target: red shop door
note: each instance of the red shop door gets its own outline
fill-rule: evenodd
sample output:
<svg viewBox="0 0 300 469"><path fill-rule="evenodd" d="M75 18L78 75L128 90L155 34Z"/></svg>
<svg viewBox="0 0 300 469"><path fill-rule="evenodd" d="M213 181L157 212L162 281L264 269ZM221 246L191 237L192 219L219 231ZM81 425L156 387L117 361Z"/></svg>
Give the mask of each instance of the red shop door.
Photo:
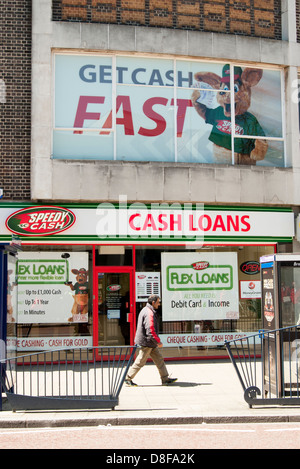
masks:
<svg viewBox="0 0 300 469"><path fill-rule="evenodd" d="M134 306L133 269L124 267L98 267L95 269L94 286L94 306L93 310L94 314L94 346L120 346L133 344L134 324Z"/></svg>

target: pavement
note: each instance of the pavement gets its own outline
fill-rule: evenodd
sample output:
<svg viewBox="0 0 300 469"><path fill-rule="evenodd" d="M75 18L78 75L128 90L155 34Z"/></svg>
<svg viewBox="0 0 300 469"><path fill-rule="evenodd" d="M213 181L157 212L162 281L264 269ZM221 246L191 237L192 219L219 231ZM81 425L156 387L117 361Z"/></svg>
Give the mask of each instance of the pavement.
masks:
<svg viewBox="0 0 300 469"><path fill-rule="evenodd" d="M161 386L158 372L154 364L149 363L139 372L134 381L139 385L135 387L129 387L124 384L119 397L119 405L113 410L97 410L19 411L13 412L3 395L3 409L0 413L0 428L67 427L109 425L142 425L224 423L271 422L300 422L300 406L254 406L250 408L243 398L243 390L232 364L227 359L218 361L191 361L167 362L167 367L171 377L179 378L177 382L168 386Z"/></svg>

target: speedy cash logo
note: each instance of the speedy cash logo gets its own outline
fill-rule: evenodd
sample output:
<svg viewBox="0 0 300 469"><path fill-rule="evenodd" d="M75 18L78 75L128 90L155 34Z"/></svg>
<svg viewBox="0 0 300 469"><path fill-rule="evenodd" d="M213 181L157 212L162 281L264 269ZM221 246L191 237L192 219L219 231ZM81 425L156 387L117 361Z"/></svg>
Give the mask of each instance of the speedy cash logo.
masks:
<svg viewBox="0 0 300 469"><path fill-rule="evenodd" d="M192 266L194 270L201 270L205 269L209 267L209 262L203 261L199 261L194 263L193 262Z"/></svg>
<svg viewBox="0 0 300 469"><path fill-rule="evenodd" d="M231 129L232 125L231 121L225 120L218 120L217 123L217 128L220 132L228 134L231 134ZM236 123L235 128L235 133L238 135L243 135L244 133L244 129L238 125Z"/></svg>
<svg viewBox="0 0 300 469"><path fill-rule="evenodd" d="M67 209L53 206L48 206L38 207L39 206L22 209L9 216L5 222L7 229L16 234L27 236L44 236L59 233L67 229L73 225L76 219L74 213Z"/></svg>

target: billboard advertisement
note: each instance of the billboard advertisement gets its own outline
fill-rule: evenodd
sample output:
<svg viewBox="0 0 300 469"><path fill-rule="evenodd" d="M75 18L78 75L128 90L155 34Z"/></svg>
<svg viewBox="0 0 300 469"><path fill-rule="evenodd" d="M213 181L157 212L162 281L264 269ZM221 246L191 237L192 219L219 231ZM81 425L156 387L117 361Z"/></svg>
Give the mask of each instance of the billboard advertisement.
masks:
<svg viewBox="0 0 300 469"><path fill-rule="evenodd" d="M53 145L53 158L131 161L155 161L193 163L252 164L272 166L284 166L284 147L282 123L282 74L280 70L233 66L229 64L154 57L118 56L54 53L55 83Z"/></svg>

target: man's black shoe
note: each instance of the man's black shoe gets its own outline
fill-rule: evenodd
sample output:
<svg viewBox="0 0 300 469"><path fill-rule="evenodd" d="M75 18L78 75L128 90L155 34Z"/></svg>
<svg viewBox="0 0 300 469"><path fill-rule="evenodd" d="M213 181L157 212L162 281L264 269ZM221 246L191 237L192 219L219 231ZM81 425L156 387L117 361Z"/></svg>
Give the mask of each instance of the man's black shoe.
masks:
<svg viewBox="0 0 300 469"><path fill-rule="evenodd" d="M126 385L131 387L135 387L138 385L136 384L131 380L129 379L126 379L125 382Z"/></svg>
<svg viewBox="0 0 300 469"><path fill-rule="evenodd" d="M177 378L168 378L166 381L162 382L163 387L165 385L167 385L172 384L177 381Z"/></svg>

